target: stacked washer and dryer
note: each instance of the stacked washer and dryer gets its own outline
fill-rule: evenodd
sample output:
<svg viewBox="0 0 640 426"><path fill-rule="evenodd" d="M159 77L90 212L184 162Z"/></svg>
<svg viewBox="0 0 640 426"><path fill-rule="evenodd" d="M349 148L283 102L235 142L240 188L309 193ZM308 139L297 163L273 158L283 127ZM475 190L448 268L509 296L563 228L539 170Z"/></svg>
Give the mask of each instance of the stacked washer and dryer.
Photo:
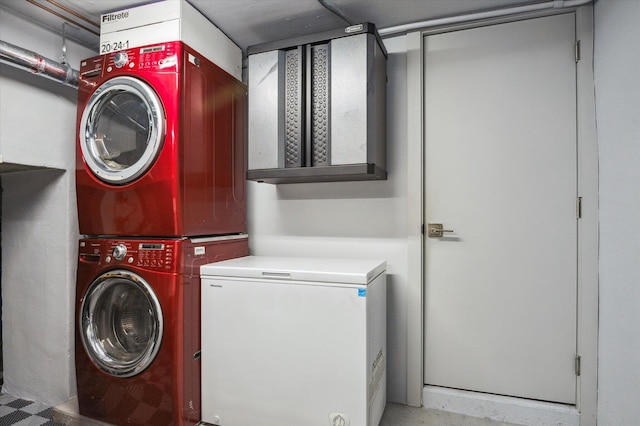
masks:
<svg viewBox="0 0 640 426"><path fill-rule="evenodd" d="M112 424L159 425L193 425L201 420L200 375L200 265L248 255L245 197L246 150L245 136L246 86L183 41L172 41L146 45L82 60L78 104L78 124L76 170L77 202L80 234L76 302L76 367L79 414Z"/></svg>

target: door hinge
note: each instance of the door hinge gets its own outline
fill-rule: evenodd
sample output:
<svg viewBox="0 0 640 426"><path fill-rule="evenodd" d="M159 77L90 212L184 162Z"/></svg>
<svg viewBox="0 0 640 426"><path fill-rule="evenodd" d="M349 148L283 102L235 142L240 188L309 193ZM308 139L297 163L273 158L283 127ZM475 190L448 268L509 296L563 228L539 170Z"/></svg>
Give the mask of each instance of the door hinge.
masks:
<svg viewBox="0 0 640 426"><path fill-rule="evenodd" d="M580 219L582 215L582 197L577 197L576 202L576 213L577 219Z"/></svg>
<svg viewBox="0 0 640 426"><path fill-rule="evenodd" d="M423 236L425 233L425 226L423 223L421 226L421 232Z"/></svg>
<svg viewBox="0 0 640 426"><path fill-rule="evenodd" d="M575 43L575 61L576 63L579 62L580 58L580 40L577 40Z"/></svg>
<svg viewBox="0 0 640 426"><path fill-rule="evenodd" d="M576 354L575 361L575 374L576 376L580 376L581 372L581 356L577 355Z"/></svg>

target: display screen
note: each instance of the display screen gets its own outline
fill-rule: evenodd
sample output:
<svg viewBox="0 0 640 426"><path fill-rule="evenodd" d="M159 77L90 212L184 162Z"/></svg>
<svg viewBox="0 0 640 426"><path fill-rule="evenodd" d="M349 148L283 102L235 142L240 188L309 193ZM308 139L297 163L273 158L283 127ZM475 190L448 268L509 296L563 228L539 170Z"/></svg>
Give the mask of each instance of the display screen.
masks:
<svg viewBox="0 0 640 426"><path fill-rule="evenodd" d="M164 250L164 244L158 243L143 243L139 244L139 250Z"/></svg>

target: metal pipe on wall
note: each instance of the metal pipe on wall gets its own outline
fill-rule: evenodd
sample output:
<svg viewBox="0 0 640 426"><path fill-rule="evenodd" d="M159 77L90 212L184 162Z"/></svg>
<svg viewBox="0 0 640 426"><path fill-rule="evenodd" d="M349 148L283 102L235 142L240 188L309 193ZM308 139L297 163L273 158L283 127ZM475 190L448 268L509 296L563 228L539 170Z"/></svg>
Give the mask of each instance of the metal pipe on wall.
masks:
<svg viewBox="0 0 640 426"><path fill-rule="evenodd" d="M79 83L79 72L68 65L60 63L44 57L36 53L0 40L0 61L16 67L50 79L70 87L77 88Z"/></svg>
<svg viewBox="0 0 640 426"><path fill-rule="evenodd" d="M469 14L442 18L425 21L406 24L379 29L378 31L381 37L389 37L394 35L403 34L412 31L435 27L435 26L448 25L466 22L474 20L486 19L521 13L530 12L548 9L557 9L582 6L591 2L594 0L552 0L547 2L527 4L526 5Z"/></svg>

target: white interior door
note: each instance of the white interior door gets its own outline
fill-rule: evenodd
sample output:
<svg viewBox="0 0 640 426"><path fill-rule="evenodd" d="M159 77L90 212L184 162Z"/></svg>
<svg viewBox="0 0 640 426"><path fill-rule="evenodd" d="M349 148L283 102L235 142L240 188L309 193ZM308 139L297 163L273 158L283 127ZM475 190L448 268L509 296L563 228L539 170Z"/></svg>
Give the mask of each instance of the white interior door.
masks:
<svg viewBox="0 0 640 426"><path fill-rule="evenodd" d="M553 16L425 36L424 83L425 115L425 223L440 223L447 231L443 237L425 237L425 384L574 404L576 385L574 363L576 351L577 251L577 190L575 20L574 13Z"/></svg>

